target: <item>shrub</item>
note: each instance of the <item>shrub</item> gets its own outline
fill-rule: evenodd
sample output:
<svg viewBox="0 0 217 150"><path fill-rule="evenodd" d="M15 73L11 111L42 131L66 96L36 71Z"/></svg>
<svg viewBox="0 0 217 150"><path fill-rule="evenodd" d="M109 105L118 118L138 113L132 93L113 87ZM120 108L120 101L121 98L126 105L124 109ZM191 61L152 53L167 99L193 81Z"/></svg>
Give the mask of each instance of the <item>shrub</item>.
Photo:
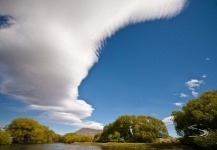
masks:
<svg viewBox="0 0 217 150"><path fill-rule="evenodd" d="M3 131L0 127L0 145L11 144L12 140L10 137L10 135L7 131Z"/></svg>
<svg viewBox="0 0 217 150"><path fill-rule="evenodd" d="M201 136L194 138L194 143L199 146L205 149L212 150L216 150L217 148L217 130L213 131L210 131L208 135L206 136Z"/></svg>

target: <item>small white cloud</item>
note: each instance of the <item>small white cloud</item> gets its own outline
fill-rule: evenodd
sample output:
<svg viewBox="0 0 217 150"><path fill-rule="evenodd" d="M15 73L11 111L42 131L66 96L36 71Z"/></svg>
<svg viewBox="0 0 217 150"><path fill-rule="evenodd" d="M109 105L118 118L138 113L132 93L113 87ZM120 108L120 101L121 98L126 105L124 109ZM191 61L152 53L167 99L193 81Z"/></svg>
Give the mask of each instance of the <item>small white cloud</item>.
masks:
<svg viewBox="0 0 217 150"><path fill-rule="evenodd" d="M185 104L181 102L176 102L178 103L172 103L173 105L181 107Z"/></svg>
<svg viewBox="0 0 217 150"><path fill-rule="evenodd" d="M206 58L206 61L209 61L210 59L211 58Z"/></svg>
<svg viewBox="0 0 217 150"><path fill-rule="evenodd" d="M208 76L204 74L203 76L202 74L202 78L206 78Z"/></svg>
<svg viewBox="0 0 217 150"><path fill-rule="evenodd" d="M193 90L192 93L193 96L196 97L200 94L199 93Z"/></svg>
<svg viewBox="0 0 217 150"><path fill-rule="evenodd" d="M188 95L183 93L180 93L180 97L185 98L183 97L188 97Z"/></svg>
<svg viewBox="0 0 217 150"><path fill-rule="evenodd" d="M200 86L203 82L203 80L200 80L200 81L196 79L191 79L191 80L186 82L185 85L191 90L195 90L196 87L200 87Z"/></svg>
<svg viewBox="0 0 217 150"><path fill-rule="evenodd" d="M203 80L191 79L191 80L185 83L185 85L193 92L191 92L194 97L197 97L199 93L195 91L195 88L199 88L202 83L204 83Z"/></svg>
<svg viewBox="0 0 217 150"><path fill-rule="evenodd" d="M167 117L162 120L165 124L166 125L174 124L173 123L173 121L174 117L172 116L168 116L170 117Z"/></svg>

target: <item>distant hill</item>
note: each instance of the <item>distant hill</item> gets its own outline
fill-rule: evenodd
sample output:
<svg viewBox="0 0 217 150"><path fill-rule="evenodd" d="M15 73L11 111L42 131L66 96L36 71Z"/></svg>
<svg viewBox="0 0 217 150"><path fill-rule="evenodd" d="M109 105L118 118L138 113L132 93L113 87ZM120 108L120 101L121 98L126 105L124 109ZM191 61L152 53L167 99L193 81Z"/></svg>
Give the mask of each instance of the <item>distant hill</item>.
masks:
<svg viewBox="0 0 217 150"><path fill-rule="evenodd" d="M85 135L92 136L92 137L98 133L101 133L102 131L103 130L99 130L88 128L82 128L74 133L77 133L75 134L81 135Z"/></svg>

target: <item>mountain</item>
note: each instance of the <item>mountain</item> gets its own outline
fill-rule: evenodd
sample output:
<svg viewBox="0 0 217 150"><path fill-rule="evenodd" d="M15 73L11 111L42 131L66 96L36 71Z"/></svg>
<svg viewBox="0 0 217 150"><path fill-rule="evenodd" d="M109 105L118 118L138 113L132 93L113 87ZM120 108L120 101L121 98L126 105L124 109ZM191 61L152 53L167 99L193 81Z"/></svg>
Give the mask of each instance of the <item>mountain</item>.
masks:
<svg viewBox="0 0 217 150"><path fill-rule="evenodd" d="M75 134L81 135L85 135L92 136L92 137L98 133L101 133L102 131L103 130L99 130L88 128L82 128L74 133L77 133Z"/></svg>

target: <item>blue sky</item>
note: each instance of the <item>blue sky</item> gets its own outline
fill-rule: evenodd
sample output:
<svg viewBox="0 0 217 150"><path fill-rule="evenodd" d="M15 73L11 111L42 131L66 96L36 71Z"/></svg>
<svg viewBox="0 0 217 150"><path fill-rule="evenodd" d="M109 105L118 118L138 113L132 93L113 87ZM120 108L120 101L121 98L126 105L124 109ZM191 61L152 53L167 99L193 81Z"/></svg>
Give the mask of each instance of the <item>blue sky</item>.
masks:
<svg viewBox="0 0 217 150"><path fill-rule="evenodd" d="M120 115L124 114L145 115L150 115L162 119L171 115L172 110L180 110L181 108L170 104L180 102L186 103L190 99L195 98L191 94L191 90L184 84L192 79L203 80L204 82L197 90L200 94L205 91L216 89L217 81L216 77L217 75L216 67L217 63L217 22L216 18L217 14L217 1L189 1L189 5L181 14L174 18L169 20L160 20L147 22L138 24L122 29L107 41L100 56L100 60L91 70L88 77L82 83L80 87L80 97L89 100L89 103L93 104L96 109L91 117L105 124L112 121ZM180 97L181 92L189 96L187 97ZM201 77L204 75L208 76L205 78ZM210 58L210 60L205 59Z"/></svg>
<svg viewBox="0 0 217 150"><path fill-rule="evenodd" d="M80 118L85 122L93 121L105 125L115 120L118 116L127 114L134 115L150 115L162 120L170 116L173 110L181 110L180 105L184 104L190 99L197 97L205 91L217 89L217 81L217 18L217 0L189 0L180 14L172 18L140 22L133 25L129 25L116 31L112 36L108 34L101 49L97 63L90 69L88 74L78 86L78 99L83 100L94 109L91 114ZM0 125L3 126L9 123L13 119L17 117L30 117L35 119L59 133L72 132L80 128L78 125L70 124L64 124L57 120L48 120L52 117L45 111L47 107L42 107L42 104L35 103L29 100L23 100L22 97L17 98L17 94L10 92L0 94ZM176 136L173 124L167 125L170 135ZM3 83L4 79L2 76L1 80ZM1 35L0 40L4 40ZM3 74L4 77L9 74ZM6 62L2 61L5 66ZM4 72L2 68L0 71Z"/></svg>

